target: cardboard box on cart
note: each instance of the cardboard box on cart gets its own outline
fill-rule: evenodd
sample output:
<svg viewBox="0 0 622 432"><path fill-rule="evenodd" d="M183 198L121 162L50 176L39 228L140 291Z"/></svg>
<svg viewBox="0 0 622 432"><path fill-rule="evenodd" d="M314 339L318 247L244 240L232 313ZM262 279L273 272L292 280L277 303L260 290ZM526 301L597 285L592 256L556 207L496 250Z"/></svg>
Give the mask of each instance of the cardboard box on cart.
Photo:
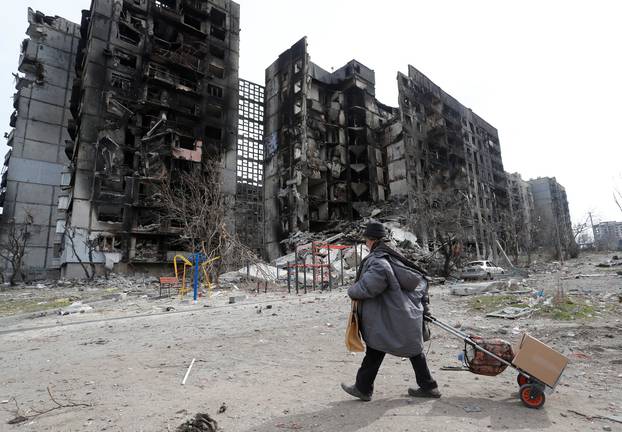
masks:
<svg viewBox="0 0 622 432"><path fill-rule="evenodd" d="M555 387L565 368L568 362L568 358L554 349L535 338L525 333L518 345L514 347L515 356L512 362L513 365L542 382L551 387Z"/></svg>

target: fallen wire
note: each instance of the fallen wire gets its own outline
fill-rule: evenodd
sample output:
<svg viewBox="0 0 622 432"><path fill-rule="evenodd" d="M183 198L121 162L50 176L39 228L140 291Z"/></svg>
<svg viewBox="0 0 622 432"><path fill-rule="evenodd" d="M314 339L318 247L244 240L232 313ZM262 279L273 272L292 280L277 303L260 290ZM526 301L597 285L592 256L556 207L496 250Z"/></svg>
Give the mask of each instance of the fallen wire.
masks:
<svg viewBox="0 0 622 432"><path fill-rule="evenodd" d="M68 403L61 403L54 398L51 391L49 386L46 388L51 401L56 405L48 409L40 411L36 409L32 408L30 409L37 414L28 415L24 413L22 415L20 407L16 398L14 397L11 399L14 401L16 408L16 417L8 421L8 424L17 424L25 422L40 416L51 412L57 410L65 408L78 407L91 407L91 404L81 403L77 403L69 401Z"/></svg>

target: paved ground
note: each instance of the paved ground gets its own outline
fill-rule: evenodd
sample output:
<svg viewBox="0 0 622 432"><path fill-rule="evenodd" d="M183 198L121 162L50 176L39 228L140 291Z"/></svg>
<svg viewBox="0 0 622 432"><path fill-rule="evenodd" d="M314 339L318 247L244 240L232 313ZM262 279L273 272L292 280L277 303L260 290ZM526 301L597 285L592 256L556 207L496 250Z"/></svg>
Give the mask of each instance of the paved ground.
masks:
<svg viewBox="0 0 622 432"><path fill-rule="evenodd" d="M365 403L353 400L339 388L340 381L352 382L362 356L345 352L343 337L349 302L343 290L297 296L278 294L251 296L241 304L227 305L224 294L209 301L210 307L179 304L179 299L153 300L138 297L102 304L89 313L66 316L19 316L0 318L0 425L1 431L171 431L198 412L211 413L225 432L278 431L430 431L533 430L578 431L622 430L622 423L604 419L589 419L572 411L591 416L622 416L622 337L617 294L622 287L622 279L611 269L595 270L593 264L602 257L576 259L560 272L545 267L526 284L553 294L559 284L595 307L582 320L560 321L543 315L511 321L485 318L483 311L470 309L473 299L451 296L448 287L433 287L433 313L478 334L499 335L514 342L526 330L572 357L563 380L540 411L524 408L516 396L515 374L509 370L496 377L480 377L467 372L441 371L441 366L459 365L457 358L462 342L435 329L427 357L444 395L440 400L418 400L407 397L407 388L416 384L408 361L388 356L378 378L373 402ZM78 402L91 405L58 409L13 426L6 423L17 415L13 398L18 402L22 416L54 407L47 392L48 386L58 403ZM192 357L197 359L184 387L180 384ZM589 273L599 275L575 279L575 275ZM216 414L224 402L227 408L224 413ZM176 309L165 313L168 304Z"/></svg>

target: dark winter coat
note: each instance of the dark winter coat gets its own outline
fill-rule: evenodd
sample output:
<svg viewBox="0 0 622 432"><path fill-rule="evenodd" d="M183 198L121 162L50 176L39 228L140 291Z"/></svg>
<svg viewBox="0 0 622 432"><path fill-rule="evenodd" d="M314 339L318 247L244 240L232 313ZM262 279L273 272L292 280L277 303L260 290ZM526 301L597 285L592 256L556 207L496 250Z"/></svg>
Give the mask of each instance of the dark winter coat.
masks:
<svg viewBox="0 0 622 432"><path fill-rule="evenodd" d="M356 283L348 289L348 294L352 299L363 300L359 306L360 324L363 339L368 346L377 350L402 357L413 357L423 352L423 338L422 333L423 311L422 299L427 296L428 282L423 276L386 251L386 245L382 247L374 248L361 264L360 275Z"/></svg>

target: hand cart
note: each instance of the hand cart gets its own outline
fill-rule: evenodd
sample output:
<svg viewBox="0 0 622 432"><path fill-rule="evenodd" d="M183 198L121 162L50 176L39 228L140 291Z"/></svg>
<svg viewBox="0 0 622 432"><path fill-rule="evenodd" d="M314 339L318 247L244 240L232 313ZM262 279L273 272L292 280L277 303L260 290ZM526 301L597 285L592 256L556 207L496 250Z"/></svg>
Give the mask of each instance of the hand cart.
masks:
<svg viewBox="0 0 622 432"><path fill-rule="evenodd" d="M463 361L466 368L473 373L492 376L497 375L505 370L508 366L514 369L518 372L517 381L519 388L519 398L526 407L536 409L542 407L545 402L545 390L548 394L554 389L540 380L536 377L518 368L511 362L513 357L511 346L507 341L495 340L497 345L500 341L507 345L508 350L501 356L493 352L487 347L486 340L476 336L469 335L437 319L430 315L425 315L423 318L451 334L463 340L465 344ZM484 354L474 355L478 351ZM473 359L478 358L477 364Z"/></svg>

